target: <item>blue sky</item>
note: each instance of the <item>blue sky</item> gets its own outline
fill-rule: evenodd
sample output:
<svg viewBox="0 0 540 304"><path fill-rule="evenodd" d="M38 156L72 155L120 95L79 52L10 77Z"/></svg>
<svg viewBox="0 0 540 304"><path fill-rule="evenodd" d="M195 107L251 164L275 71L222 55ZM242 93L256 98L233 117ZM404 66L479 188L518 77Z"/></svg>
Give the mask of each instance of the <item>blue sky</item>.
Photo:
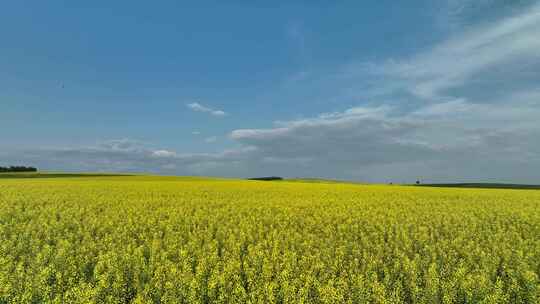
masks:
<svg viewBox="0 0 540 304"><path fill-rule="evenodd" d="M337 3L318 1L288 1L269 4L245 3L161 1L157 4L140 1L15 1L3 4L0 13L0 163L36 165L42 169L84 171L138 171L172 174L239 176L282 175L339 178L381 182L406 182L419 178L429 181L479 180L525 182L538 182L540 159L540 75L540 5L537 1L467 0L441 0L433 1L345 1Z"/></svg>

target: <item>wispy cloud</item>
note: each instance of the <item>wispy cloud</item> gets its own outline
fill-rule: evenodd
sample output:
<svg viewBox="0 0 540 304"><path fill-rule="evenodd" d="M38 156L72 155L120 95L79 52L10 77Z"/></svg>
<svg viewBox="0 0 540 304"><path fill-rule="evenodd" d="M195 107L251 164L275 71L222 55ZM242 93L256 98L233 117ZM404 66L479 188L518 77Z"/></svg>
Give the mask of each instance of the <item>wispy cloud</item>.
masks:
<svg viewBox="0 0 540 304"><path fill-rule="evenodd" d="M377 63L369 66L369 72L387 77L385 80L395 88L406 89L415 96L431 102L440 101L449 95L448 90L476 85L476 81L492 77L489 72L501 73L501 67L525 62L538 64L540 59L540 38L540 4L536 4L519 15L508 17L503 20L493 24L483 25L452 37L427 51L416 55L407 60L390 60L383 63ZM508 77L508 81L512 82L512 78L502 75L498 77Z"/></svg>
<svg viewBox="0 0 540 304"><path fill-rule="evenodd" d="M172 151L164 150L155 150L156 151L152 151L151 155L152 153L153 156L165 158L175 157L177 155L176 152Z"/></svg>
<svg viewBox="0 0 540 304"><path fill-rule="evenodd" d="M207 113L212 115L221 117L227 115L227 113L221 110L214 109L203 105L197 102L195 102L187 104L187 107L194 111L199 112Z"/></svg>
<svg viewBox="0 0 540 304"><path fill-rule="evenodd" d="M535 98L519 99L514 95L514 102L495 107L488 104L471 104L464 101L452 101L442 104L427 105L412 112L404 113L392 108L354 108L338 113L322 114L317 117L280 123L275 128L234 130L231 134L231 138L247 146L253 147L258 159L277 159L301 172L305 170L317 175L342 176L366 180L380 180L386 178L394 178L401 181L419 176L432 180L519 180L524 181L538 175L534 170L525 168L525 164L534 167L540 165L540 144L535 139L540 133L540 127L534 117L540 117L540 102L534 102ZM409 173L395 169L409 166ZM297 158L305 159L302 164L298 163ZM501 125L501 121L506 121L509 125ZM282 172L290 172L285 167ZM513 166L516 170L508 170Z"/></svg>
<svg viewBox="0 0 540 304"><path fill-rule="evenodd" d="M296 160L301 157L310 168L308 172L355 176L363 180L420 175L432 180L478 179L482 180L531 181L540 176L528 167L540 165L540 143L536 139L540 134L540 100L537 71L540 67L540 4L536 4L516 15L504 18L495 23L471 26L465 31L454 35L434 46L409 58L390 59L383 62L351 64L336 79L350 82L351 88L356 83L374 83L373 89L360 91L357 97L368 96L375 106L354 107L341 112L324 113L312 118L276 123L275 128L235 130L231 134L231 138L247 146L253 146L259 159L279 159L281 164L287 162L297 170L304 170ZM401 102L385 104L385 100L398 100Z"/></svg>
<svg viewBox="0 0 540 304"><path fill-rule="evenodd" d="M434 5L438 5L441 7L436 10L435 18L435 22L444 29L455 31L469 25L474 22L478 22L479 19L486 19L491 21L496 20L506 15L512 14L524 9L527 9L529 5L533 4L537 0L521 0L517 1L497 0L444 0L442 1L434 1Z"/></svg>
<svg viewBox="0 0 540 304"><path fill-rule="evenodd" d="M203 140L207 143L212 143L216 142L218 138L215 136L210 136L212 137L208 137Z"/></svg>
<svg viewBox="0 0 540 304"><path fill-rule="evenodd" d="M413 182L417 177L430 181L468 181L481 180L521 182L531 182L540 177L537 169L540 165L540 125L536 122L540 116L540 90L535 92L511 94L500 98L511 101L497 105L472 103L462 100L428 104L408 112L390 106L356 107L339 112L323 113L313 117L296 120L276 122L275 127L260 129L239 129L231 132L230 138L237 144L236 148L217 153L180 153L169 149L155 148L127 139L109 141L90 147L53 148L1 156L8 161L10 157L48 168L63 169L125 171L158 171L188 174L220 175L245 177L261 175L337 177L371 181Z"/></svg>
<svg viewBox="0 0 540 304"><path fill-rule="evenodd" d="M95 145L64 147L48 147L30 150L20 150L0 151L1 158L9 163L13 163L17 160L25 164L32 164L41 169L49 169L74 171L94 171L139 172L143 171L152 172L173 172L179 174L210 174L214 170L222 168L230 168L231 164L248 159L253 148L243 147L232 150L225 150L219 153L181 153L167 149L157 149L145 144L127 145L120 147L108 144L119 142L139 142L128 139L103 141ZM221 174L225 175L226 169Z"/></svg>

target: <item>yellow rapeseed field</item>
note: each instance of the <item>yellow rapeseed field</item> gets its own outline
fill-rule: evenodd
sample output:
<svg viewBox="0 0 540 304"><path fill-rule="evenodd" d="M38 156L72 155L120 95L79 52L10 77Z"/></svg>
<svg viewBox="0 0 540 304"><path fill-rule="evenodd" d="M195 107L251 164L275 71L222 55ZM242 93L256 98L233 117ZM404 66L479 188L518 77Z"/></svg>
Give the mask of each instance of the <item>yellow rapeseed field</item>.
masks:
<svg viewBox="0 0 540 304"><path fill-rule="evenodd" d="M455 189L327 183L275 182L163 177L126 176L122 177L51 178L37 179L7 178L0 180L0 303L540 303L540 190Z"/></svg>

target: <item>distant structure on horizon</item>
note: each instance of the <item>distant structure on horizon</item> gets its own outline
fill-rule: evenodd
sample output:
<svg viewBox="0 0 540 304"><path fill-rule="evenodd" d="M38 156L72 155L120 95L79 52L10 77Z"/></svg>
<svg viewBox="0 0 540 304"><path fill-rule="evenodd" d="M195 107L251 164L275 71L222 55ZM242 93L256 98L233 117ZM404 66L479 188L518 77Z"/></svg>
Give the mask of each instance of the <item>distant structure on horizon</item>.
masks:
<svg viewBox="0 0 540 304"><path fill-rule="evenodd" d="M271 176L267 177L260 177L252 178L248 178L248 180L255 180L264 181L268 181L283 180L283 178L281 177L274 176Z"/></svg>
<svg viewBox="0 0 540 304"><path fill-rule="evenodd" d="M4 167L0 166L0 172L36 172L38 171L37 168L33 167L19 166L14 166Z"/></svg>

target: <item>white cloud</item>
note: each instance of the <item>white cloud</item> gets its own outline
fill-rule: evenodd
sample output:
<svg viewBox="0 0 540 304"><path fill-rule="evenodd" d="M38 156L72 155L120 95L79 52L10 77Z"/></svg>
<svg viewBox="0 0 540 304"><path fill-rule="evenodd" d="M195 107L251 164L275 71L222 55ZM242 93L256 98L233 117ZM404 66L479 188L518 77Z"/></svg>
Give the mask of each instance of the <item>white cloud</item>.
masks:
<svg viewBox="0 0 540 304"><path fill-rule="evenodd" d="M352 113L381 113L379 109L364 108L360 112L354 109L286 123L281 123L280 127L265 129L247 129L232 131L231 138L247 146L255 147L257 158L265 160L280 160L274 163L288 164L290 170L284 165L281 170L290 175L292 170L302 171L303 166L309 166L311 174L372 180L374 170L379 178L385 175L402 180L413 180L418 174L432 180L463 179L483 180L496 179L500 181L513 178L523 181L538 175L534 169L524 169L519 165L526 162L540 166L540 144L535 140L540 134L540 126L533 117L540 117L540 103L518 100L494 108L487 104L470 104L464 101L456 101L434 105L428 105L414 111L405 113L389 110L375 116L356 115ZM452 168L452 173L430 171L429 168L440 170L445 167ZM521 172L508 172L509 164L514 164ZM411 172L400 170L400 176L392 169L411 167ZM518 123L523 117L528 123ZM305 160L301 165L298 161L299 157ZM510 124L500 124L506 119ZM489 171L482 171L490 164Z"/></svg>
<svg viewBox="0 0 540 304"><path fill-rule="evenodd" d="M187 104L187 107L194 111L199 112L208 113L214 116L225 116L228 114L227 113L221 110L212 109L212 108L204 106L199 103L195 102Z"/></svg>
<svg viewBox="0 0 540 304"><path fill-rule="evenodd" d="M433 116L437 117L449 115L454 115L457 113L462 113L473 110L473 105L469 104L463 99L457 99L446 102L438 103L426 106L419 109L413 112L413 114L423 117L428 117Z"/></svg>
<svg viewBox="0 0 540 304"><path fill-rule="evenodd" d="M145 145L143 142L125 138L122 139L118 139L103 141L99 143L98 144L96 148L98 149L102 149L116 151L132 151L139 150Z"/></svg>
<svg viewBox="0 0 540 304"><path fill-rule="evenodd" d="M176 152L165 150L155 150L157 151L153 151L152 154L153 156L167 158L174 157L176 156Z"/></svg>
<svg viewBox="0 0 540 304"><path fill-rule="evenodd" d="M162 149L156 149L143 144L139 145L135 148L118 148L107 143L119 141L112 140L92 146L70 147L53 147L30 150L20 150L0 151L3 160L12 164L16 160L26 164L32 164L41 169L88 171L137 172L145 172L163 171L180 174L187 174L202 173L201 168L219 168L224 164L228 164L248 159L247 155L252 152L253 148L245 147L232 150L226 150L220 153L179 153L174 151ZM137 142L127 139L122 139L121 142Z"/></svg>
<svg viewBox="0 0 540 304"><path fill-rule="evenodd" d="M212 137L208 137L203 140L207 143L213 143L217 141L217 137L215 136L210 136Z"/></svg>
<svg viewBox="0 0 540 304"><path fill-rule="evenodd" d="M540 114L540 94L529 92L500 97L512 101L494 106L487 104L473 104L463 100L457 100L439 104L430 104L407 112L391 107L356 107L340 112L327 113L300 120L279 122L274 128L233 130L230 136L239 146L219 153L180 153L169 150L149 148L143 145L127 145L132 140L123 140L120 148L115 144L102 144L90 147L60 149L56 148L17 154L18 159L26 159L30 163L57 169L83 169L118 171L147 171L158 170L179 174L220 175L246 177L263 175L323 177L375 181L412 182L418 178L428 181L488 181L533 182L540 177L537 169L540 165L540 125L536 122Z"/></svg>
<svg viewBox="0 0 540 304"><path fill-rule="evenodd" d="M517 15L510 17L498 22L473 28L464 33L460 33L425 52L418 54L407 60L389 60L382 64L368 65L370 72L387 76L387 81L393 82L392 87L405 88L416 96L431 102L443 101L447 95L446 90L467 85L476 77L489 77L486 71L490 69L522 62L537 62L540 58L540 38L540 3Z"/></svg>
<svg viewBox="0 0 540 304"><path fill-rule="evenodd" d="M472 22L477 22L480 17L492 20L496 20L501 17L520 10L527 9L527 6L536 1L534 0L522 0L518 1L496 0L446 0L442 2L442 9L436 10L434 22L443 28L442 29L455 31L467 26ZM434 5L441 5L441 1L434 1Z"/></svg>

